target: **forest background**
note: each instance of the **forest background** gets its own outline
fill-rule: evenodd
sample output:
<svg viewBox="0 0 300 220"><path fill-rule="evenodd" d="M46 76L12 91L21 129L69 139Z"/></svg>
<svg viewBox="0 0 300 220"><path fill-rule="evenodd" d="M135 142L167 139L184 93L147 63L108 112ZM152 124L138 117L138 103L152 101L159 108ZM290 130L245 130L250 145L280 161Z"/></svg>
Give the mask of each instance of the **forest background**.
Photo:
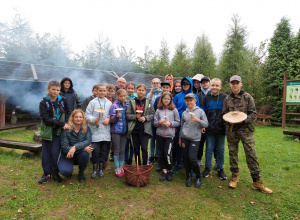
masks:
<svg viewBox="0 0 300 220"><path fill-rule="evenodd" d="M248 32L239 15L234 14L229 25L222 52L220 57L216 57L208 36L201 32L195 42L193 48L189 48L184 40L180 40L174 49L174 54L169 47L167 39L162 39L159 52L155 54L147 45L143 56L136 56L134 49L128 49L123 46L113 48L110 39L102 34L95 36L95 41L79 53L75 53L62 35L54 35L50 33L38 34L33 32L29 20L25 19L20 14L16 14L10 22L0 22L0 60L4 60L28 63L103 70L119 72L133 72L157 75L165 75L169 73L176 77L192 76L199 73L212 78L217 77L222 79L224 86L222 91L228 93L229 89L226 85L229 81L230 76L237 74L241 76L244 84L243 89L253 95L260 113L272 114L272 121L281 122L283 91L283 78L284 72L288 72L289 79L300 79L300 30L293 34L289 19L284 17L278 22L271 39L262 40L260 46L256 48L247 46ZM289 106L288 112L299 112L300 108Z"/></svg>

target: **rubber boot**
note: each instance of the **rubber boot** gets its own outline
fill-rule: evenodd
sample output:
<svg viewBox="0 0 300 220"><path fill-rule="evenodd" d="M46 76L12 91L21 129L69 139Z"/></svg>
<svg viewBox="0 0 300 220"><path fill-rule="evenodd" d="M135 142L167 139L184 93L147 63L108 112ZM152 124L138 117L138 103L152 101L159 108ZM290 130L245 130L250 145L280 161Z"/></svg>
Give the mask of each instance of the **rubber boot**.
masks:
<svg viewBox="0 0 300 220"><path fill-rule="evenodd" d="M98 164L93 164L93 172L91 176L92 179L96 178L97 174L97 172Z"/></svg>
<svg viewBox="0 0 300 220"><path fill-rule="evenodd" d="M124 164L124 159L123 161L119 161L120 167L121 168L122 168Z"/></svg>
<svg viewBox="0 0 300 220"><path fill-rule="evenodd" d="M103 169L104 165L105 164L101 163L99 165L100 169L99 167L99 176L100 178L104 177Z"/></svg>
<svg viewBox="0 0 300 220"><path fill-rule="evenodd" d="M117 169L121 167L117 156L112 157L114 158L115 169Z"/></svg>

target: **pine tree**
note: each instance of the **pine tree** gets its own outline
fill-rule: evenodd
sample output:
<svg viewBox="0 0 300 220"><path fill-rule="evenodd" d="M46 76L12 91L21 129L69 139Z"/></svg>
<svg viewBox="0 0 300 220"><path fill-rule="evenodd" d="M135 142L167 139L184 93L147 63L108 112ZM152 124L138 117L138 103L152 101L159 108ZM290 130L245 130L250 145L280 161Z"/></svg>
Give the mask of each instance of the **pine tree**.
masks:
<svg viewBox="0 0 300 220"><path fill-rule="evenodd" d="M171 64L171 68L173 75L174 76L183 77L191 75L191 65L190 52L185 42L181 41L176 47L175 50L175 54L172 60Z"/></svg>

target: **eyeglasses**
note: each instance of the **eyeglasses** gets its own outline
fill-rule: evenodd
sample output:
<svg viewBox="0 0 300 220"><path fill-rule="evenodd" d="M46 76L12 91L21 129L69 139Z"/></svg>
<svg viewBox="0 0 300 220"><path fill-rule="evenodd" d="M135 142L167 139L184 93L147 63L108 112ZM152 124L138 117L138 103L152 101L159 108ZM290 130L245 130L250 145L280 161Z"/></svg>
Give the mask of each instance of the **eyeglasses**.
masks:
<svg viewBox="0 0 300 220"><path fill-rule="evenodd" d="M159 84L159 82L152 82L152 84Z"/></svg>

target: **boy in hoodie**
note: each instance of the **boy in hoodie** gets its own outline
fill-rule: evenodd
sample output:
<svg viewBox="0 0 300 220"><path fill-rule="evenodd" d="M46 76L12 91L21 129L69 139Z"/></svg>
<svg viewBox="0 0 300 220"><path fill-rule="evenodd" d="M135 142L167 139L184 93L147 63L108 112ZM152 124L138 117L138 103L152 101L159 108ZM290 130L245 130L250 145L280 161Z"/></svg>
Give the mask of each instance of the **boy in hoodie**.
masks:
<svg viewBox="0 0 300 220"><path fill-rule="evenodd" d="M201 105L205 112L209 123L209 126L205 129L206 142L205 165L205 169L201 176L208 177L211 171L212 165L212 157L214 150L216 154L216 159L218 175L222 180L226 180L227 176L223 170L224 168L224 155L225 133L225 123L222 117L222 112L223 102L227 95L220 92L222 87L222 83L220 79L214 77L211 82L210 92L204 97Z"/></svg>
<svg viewBox="0 0 300 220"><path fill-rule="evenodd" d="M42 120L41 125L42 151L42 166L44 173L40 180L38 182L41 184L47 182L52 176L55 182L62 182L62 178L59 175L59 171L57 165L57 163L61 148L60 145L60 141L61 129L69 129L68 123L68 117L70 113L68 106L65 99L59 95L60 87L60 83L56 81L50 81L47 89L48 93L46 97L44 97L39 106L40 115Z"/></svg>
<svg viewBox="0 0 300 220"><path fill-rule="evenodd" d="M77 109L82 107L82 103L80 99L80 98L76 92L73 88L73 84L71 79L67 77L66 77L62 79L60 83L61 85L61 90L60 95L63 96L66 100L70 109L71 114L75 108L76 109Z"/></svg>
<svg viewBox="0 0 300 220"><path fill-rule="evenodd" d="M81 109L85 112L88 105L90 101L91 101L95 98L97 97L98 89L98 85L94 85L92 91L93 95L90 96L85 99L82 105L82 108Z"/></svg>
<svg viewBox="0 0 300 220"><path fill-rule="evenodd" d="M173 101L179 113L181 119L181 117L183 112L186 110L187 106L185 100L184 102L184 97L188 94L192 92L193 84L193 83L192 79L188 77L184 77L181 81L181 83L182 91L178 94L175 96ZM173 174L175 174L179 172L183 167L182 166L182 158L183 160L182 153L182 149L178 146L174 146L176 151L176 158L177 164L173 170ZM197 95L193 94L195 97L196 102L196 106L200 107L199 102ZM178 126L177 131L175 137L175 139L179 137L180 126L179 128ZM173 141L176 142L175 140Z"/></svg>
<svg viewBox="0 0 300 220"><path fill-rule="evenodd" d="M186 95L184 99L187 106L186 110L182 113L181 122L181 126L179 138L179 146L183 147L184 164L186 172L187 179L186 180L186 186L189 187L191 186L192 176L192 168L196 175L195 187L198 188L201 186L201 176L199 167L197 161L197 154L201 137L201 130L209 125L205 114L203 110L196 106L196 101L195 94L191 93Z"/></svg>

